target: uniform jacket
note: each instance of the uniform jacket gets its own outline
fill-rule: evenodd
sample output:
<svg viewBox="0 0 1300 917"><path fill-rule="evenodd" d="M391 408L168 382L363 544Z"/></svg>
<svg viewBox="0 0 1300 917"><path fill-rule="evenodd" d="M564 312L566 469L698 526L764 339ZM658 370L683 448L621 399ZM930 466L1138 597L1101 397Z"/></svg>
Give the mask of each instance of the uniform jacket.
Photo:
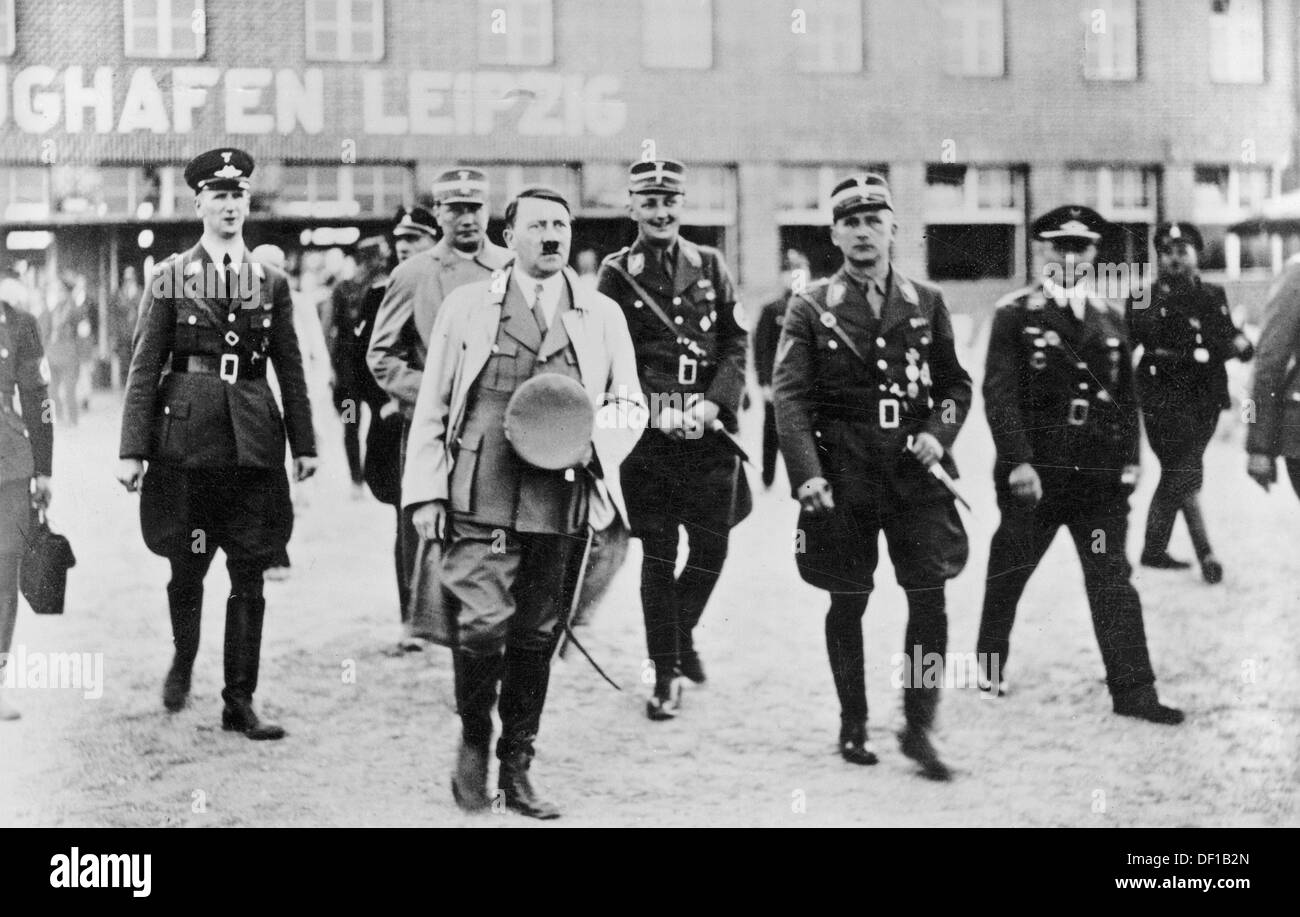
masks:
<svg viewBox="0 0 1300 917"><path fill-rule="evenodd" d="M46 410L48 370L46 366L37 322L34 317L5 304L0 306L0 486L20 480L25 482L34 475L50 475L52 471L53 432L51 420ZM22 413L16 413L12 407L15 390L19 397Z"/></svg>
<svg viewBox="0 0 1300 917"><path fill-rule="evenodd" d="M434 500L448 500L450 478L471 392L492 355L502 317L502 303L510 281L508 269L497 274L492 281L461 285L448 296L438 314L430 340L430 371L423 376L410 428L401 492L404 507L412 507ZM618 304L577 284L577 275L568 268L564 270L574 307L560 314L576 358L583 385L597 411L593 445L609 496L626 525L627 515L617 469L639 439L645 424L644 402L637 377L635 352Z"/></svg>
<svg viewBox="0 0 1300 917"><path fill-rule="evenodd" d="M1201 281L1198 276L1187 289L1172 288L1168 282L1158 278L1148 297L1129 299L1127 312L1133 347L1142 346L1143 352L1137 371L1138 393L1144 410L1171 411L1202 405L1226 408L1231 406L1224 363L1236 355L1235 340L1239 332L1233 322L1223 287Z"/></svg>
<svg viewBox="0 0 1300 917"><path fill-rule="evenodd" d="M753 337L753 357L759 386L772 386L777 349L789 296L788 292L763 305L755 325Z"/></svg>
<svg viewBox="0 0 1300 917"><path fill-rule="evenodd" d="M1300 458L1300 261L1292 261L1275 287L1269 300L1266 322L1257 347L1253 397L1256 411L1255 423L1248 425L1247 446L1248 453Z"/></svg>
<svg viewBox="0 0 1300 917"><path fill-rule="evenodd" d="M434 248L410 257L393 271L386 294L375 319L367 360L375 379L392 396L399 400L408 414L416 402L435 319L446 297L459 286L489 279L493 272L512 261L513 253L486 240L477 256L471 259L463 258L455 252L446 236ZM409 331L403 331L411 321L419 340L412 343Z"/></svg>
<svg viewBox="0 0 1300 917"><path fill-rule="evenodd" d="M213 261L199 243L192 249L163 261L144 290L123 410L120 456L171 463L191 468L229 466L283 468L286 434L294 457L316 454L309 400L293 318L293 308L287 276L280 270L253 262L245 251L244 270L259 279L255 294L244 301L186 295L185 285L194 293ZM215 374L172 371L172 359L191 355L237 358L240 371L268 360L274 364L286 411L283 418L264 374L228 382ZM155 296L155 288L168 295Z"/></svg>
<svg viewBox="0 0 1300 917"><path fill-rule="evenodd" d="M736 322L734 289L723 258L717 250L678 238L672 283L665 274L655 251L639 238L631 245L606 257L596 279L598 291L620 304L635 346L642 386L653 407L657 396L696 394L719 405L719 417L728 431L738 430L737 416L745 386L747 331ZM657 300L658 305L707 356L701 357L684 347L614 269L616 264ZM699 363L682 373L682 357ZM661 408L673 402L661 401Z"/></svg>
<svg viewBox="0 0 1300 917"><path fill-rule="evenodd" d="M907 436L928 431L944 446L943 466L955 478L957 471L950 450L970 408L972 379L957 360L950 317L939 288L907 279L892 268L878 323L862 290L841 268L835 275L791 296L785 315L774 376L774 394L779 440L793 492L811 478L826 477L837 502L870 503L878 500L886 483L899 499L927 502L949 498L946 489L905 450ZM840 339L834 328L843 329L866 359L865 364Z"/></svg>
<svg viewBox="0 0 1300 917"><path fill-rule="evenodd" d="M983 389L986 409L997 452L995 481L1000 493L1007 489L1010 472L1018 464L1031 463L1042 478L1046 497L1056 479L1072 471L1083 470L1099 483L1119 486L1123 466L1139 464L1140 426L1132 370L1132 350L1124 317L1098 297L1090 296L1081 327L1069 307L1058 306L1039 283L1007 295L997 304L990 336Z"/></svg>

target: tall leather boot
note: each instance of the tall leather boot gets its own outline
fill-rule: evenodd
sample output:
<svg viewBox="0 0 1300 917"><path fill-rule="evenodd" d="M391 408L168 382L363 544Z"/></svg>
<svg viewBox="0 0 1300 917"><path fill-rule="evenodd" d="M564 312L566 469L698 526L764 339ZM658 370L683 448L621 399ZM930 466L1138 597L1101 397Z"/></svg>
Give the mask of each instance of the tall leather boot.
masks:
<svg viewBox="0 0 1300 917"><path fill-rule="evenodd" d="M1185 497L1182 506L1182 510L1198 561L1201 565L1203 577L1207 583L1214 584L1221 582L1223 575L1222 565L1214 555L1209 539L1204 518L1199 505L1198 492L1192 492Z"/></svg>
<svg viewBox="0 0 1300 917"><path fill-rule="evenodd" d="M203 585L201 580L196 583L186 582L169 582L167 590L174 647L174 657L163 686L163 704L169 712L177 712L185 707L191 688L192 670L199 647Z"/></svg>
<svg viewBox="0 0 1300 917"><path fill-rule="evenodd" d="M544 820L559 818L560 812L556 806L539 795L531 783L528 772L534 753L534 746L549 684L551 655L548 648L525 650L509 647L506 651L499 709L503 733L497 745L497 754L500 761L498 785L503 792L506 806L523 815Z"/></svg>
<svg viewBox="0 0 1300 917"><path fill-rule="evenodd" d="M951 780L951 771L942 761L931 740L931 733L940 696L940 687L912 684L905 687L903 693L906 726L899 738L901 751L920 765L922 776L935 781ZM908 590L909 613L904 647L909 662L914 662L914 656L920 654L923 664L929 663L932 655L940 660L936 681L943 682L942 662L947 646L947 623L944 593L941 587ZM923 667L913 666L913 673Z"/></svg>
<svg viewBox="0 0 1300 917"><path fill-rule="evenodd" d="M456 766L451 781L453 796L458 806L464 811L475 812L487 809L491 802L487 789L488 761L493 728L491 714L497 695L497 684L502 674L503 658L500 653L481 656L457 650L452 653L457 707L462 726Z"/></svg>
<svg viewBox="0 0 1300 917"><path fill-rule="evenodd" d="M839 753L848 762L859 765L875 765L879 760L870 744L867 727L868 711L865 684L865 667L862 619L868 599L865 594L832 594L830 607L825 620L825 634L828 659L840 708L841 725L838 742Z"/></svg>
<svg viewBox="0 0 1300 917"><path fill-rule="evenodd" d="M279 740L287 734L278 724L262 721L254 710L253 697L257 687L265 600L232 595L227 602L224 655L225 686L222 695L225 705L222 715L223 730L237 731L254 740Z"/></svg>

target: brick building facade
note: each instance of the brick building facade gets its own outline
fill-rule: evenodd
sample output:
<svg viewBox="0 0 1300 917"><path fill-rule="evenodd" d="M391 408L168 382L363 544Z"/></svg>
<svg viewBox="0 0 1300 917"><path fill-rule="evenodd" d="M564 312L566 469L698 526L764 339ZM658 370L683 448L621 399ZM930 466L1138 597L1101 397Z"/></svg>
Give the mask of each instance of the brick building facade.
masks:
<svg viewBox="0 0 1300 917"><path fill-rule="evenodd" d="M428 189L433 173L451 163L482 164L495 182L494 216L512 191L535 181L558 185L576 202L576 247L615 248L631 235L622 207L625 164L648 150L690 165L689 234L722 246L745 289L756 297L772 289L783 246L811 248L820 272L831 265L823 201L835 176L867 165L888 172L899 211L897 258L907 272L943 282L958 309L984 309L1033 270L1026 226L1033 215L1066 200L1091 204L1126 227L1106 252L1114 260L1146 261L1149 230L1161 218L1193 219L1210 228L1210 266L1228 274L1268 272L1300 239L1236 239L1221 230L1290 184L1296 134L1299 13L1297 0L541 0L109 0L0 0L0 215L9 231L3 256L74 260L106 286L123 265L161 256L195 237L192 206L178 168L197 151L228 143L248 149L258 160L253 237L297 245L343 241L380 227L395 207Z"/></svg>

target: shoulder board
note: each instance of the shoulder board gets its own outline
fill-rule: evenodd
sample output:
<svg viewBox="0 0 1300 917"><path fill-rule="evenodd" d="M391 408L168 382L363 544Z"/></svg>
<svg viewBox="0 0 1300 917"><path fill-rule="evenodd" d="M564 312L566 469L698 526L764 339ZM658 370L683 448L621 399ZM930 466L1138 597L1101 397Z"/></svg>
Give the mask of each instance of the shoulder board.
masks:
<svg viewBox="0 0 1300 917"><path fill-rule="evenodd" d="M602 263L615 263L626 256L630 250L630 246L624 246L623 248L611 253L604 258Z"/></svg>
<svg viewBox="0 0 1300 917"><path fill-rule="evenodd" d="M909 279L901 275L897 275L896 280L900 294L902 295L905 301L914 306L919 304L919 298L916 287Z"/></svg>
<svg viewBox="0 0 1300 917"><path fill-rule="evenodd" d="M701 249L693 243L685 239L680 239L679 243L683 255L692 266L698 268L702 265L703 259Z"/></svg>
<svg viewBox="0 0 1300 917"><path fill-rule="evenodd" d="M999 309L1022 304L1028 309L1036 311L1043 308L1046 302L1045 297L1037 286L1030 285L1010 292L996 302L995 309Z"/></svg>

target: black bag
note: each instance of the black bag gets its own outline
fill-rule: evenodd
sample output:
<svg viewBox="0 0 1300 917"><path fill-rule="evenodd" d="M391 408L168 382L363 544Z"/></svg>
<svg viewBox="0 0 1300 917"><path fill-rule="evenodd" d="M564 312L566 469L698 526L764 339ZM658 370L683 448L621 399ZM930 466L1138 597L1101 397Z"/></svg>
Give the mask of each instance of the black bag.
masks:
<svg viewBox="0 0 1300 917"><path fill-rule="evenodd" d="M409 620L406 629L406 636L421 638L453 649L458 646L458 634L455 598L443 588L440 573L442 546L440 542L421 538L416 553L408 608Z"/></svg>
<svg viewBox="0 0 1300 917"><path fill-rule="evenodd" d="M28 546L20 561L20 590L36 614L63 614L68 569L76 564L76 560L67 538L51 531L46 521L44 511L33 508L31 524L28 535Z"/></svg>

